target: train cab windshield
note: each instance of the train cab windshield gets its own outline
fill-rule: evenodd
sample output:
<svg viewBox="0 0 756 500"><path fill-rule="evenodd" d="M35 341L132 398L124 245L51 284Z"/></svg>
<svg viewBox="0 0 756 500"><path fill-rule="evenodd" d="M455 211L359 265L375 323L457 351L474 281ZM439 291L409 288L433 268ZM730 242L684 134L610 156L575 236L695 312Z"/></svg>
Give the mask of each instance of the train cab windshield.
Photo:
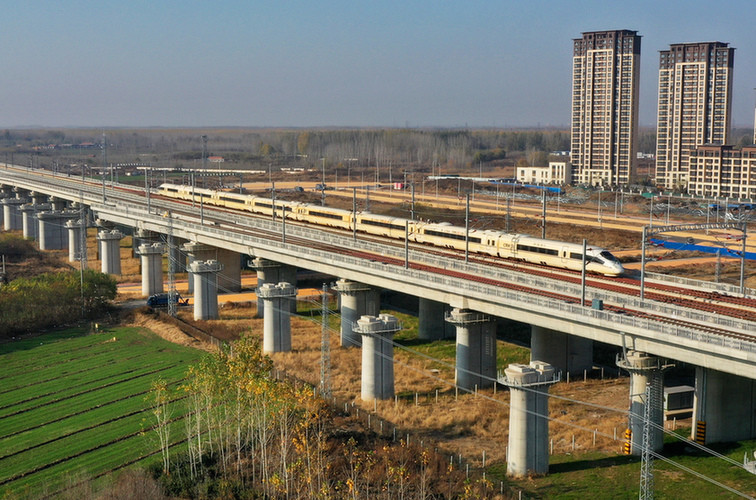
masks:
<svg viewBox="0 0 756 500"><path fill-rule="evenodd" d="M608 262L619 262L619 261L614 255L609 252L605 250L600 253L600 256Z"/></svg>

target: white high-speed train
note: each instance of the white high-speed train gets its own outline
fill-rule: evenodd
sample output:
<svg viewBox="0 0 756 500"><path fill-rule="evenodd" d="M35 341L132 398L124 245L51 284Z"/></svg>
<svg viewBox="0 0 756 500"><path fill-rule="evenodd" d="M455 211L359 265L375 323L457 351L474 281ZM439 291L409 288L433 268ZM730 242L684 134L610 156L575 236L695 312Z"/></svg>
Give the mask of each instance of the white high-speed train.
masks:
<svg viewBox="0 0 756 500"><path fill-rule="evenodd" d="M582 270L582 245L491 230L470 230L466 239L465 228L454 226L448 223L431 223L360 212L356 213L346 210L283 200L275 200L276 217L285 217L290 220L353 231L356 222L356 230L364 233L404 240L406 230L410 241L440 247L465 250L466 244L471 252L565 269ZM270 198L226 192L173 184L161 184L159 193L167 197L204 203L269 216L273 216L274 202ZM622 264L608 250L591 246L586 251L586 271L615 277L625 272Z"/></svg>

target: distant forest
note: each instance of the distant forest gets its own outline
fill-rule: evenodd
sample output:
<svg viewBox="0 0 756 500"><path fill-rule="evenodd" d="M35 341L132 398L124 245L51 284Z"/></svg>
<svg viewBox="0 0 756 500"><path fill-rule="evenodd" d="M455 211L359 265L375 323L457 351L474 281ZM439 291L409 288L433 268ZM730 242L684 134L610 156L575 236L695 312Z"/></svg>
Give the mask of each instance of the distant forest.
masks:
<svg viewBox="0 0 756 500"><path fill-rule="evenodd" d="M518 162L536 166L545 165L551 152L570 150L570 135L568 130L548 129L513 130L475 129L251 129L238 128L180 129L157 128L114 129L38 129L4 130L0 135L0 155L23 155L15 163L75 162L83 160L91 164L102 162L101 145L107 141L107 162L139 162L159 166L187 166L201 160L203 152L203 136L207 136L207 156L224 156L224 168L248 168L291 165L313 168L324 166L359 167L395 165L429 171L443 167L445 171L483 164L487 166L513 165ZM638 151L655 154L656 140L655 129L646 128L639 132ZM749 129L734 129L732 135L734 145L752 144L753 131Z"/></svg>

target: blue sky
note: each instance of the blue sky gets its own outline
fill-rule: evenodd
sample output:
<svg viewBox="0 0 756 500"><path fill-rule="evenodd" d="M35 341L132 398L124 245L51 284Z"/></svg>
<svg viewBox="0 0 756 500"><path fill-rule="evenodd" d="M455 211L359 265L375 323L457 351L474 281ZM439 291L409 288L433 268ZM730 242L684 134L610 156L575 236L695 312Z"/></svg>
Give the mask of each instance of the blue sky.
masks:
<svg viewBox="0 0 756 500"><path fill-rule="evenodd" d="M753 0L634 1L623 7L619 2L570 0L356 1L153 0L149 1L30 0L5 3L0 40L4 53L0 84L0 127L39 126L410 126L473 127L564 126L570 121L571 41L585 31L628 28L642 35L640 124L655 125L659 51L674 43L718 40L735 47L733 125L753 127L756 78L756 5ZM719 16L706 14L711 6L727 11Z"/></svg>

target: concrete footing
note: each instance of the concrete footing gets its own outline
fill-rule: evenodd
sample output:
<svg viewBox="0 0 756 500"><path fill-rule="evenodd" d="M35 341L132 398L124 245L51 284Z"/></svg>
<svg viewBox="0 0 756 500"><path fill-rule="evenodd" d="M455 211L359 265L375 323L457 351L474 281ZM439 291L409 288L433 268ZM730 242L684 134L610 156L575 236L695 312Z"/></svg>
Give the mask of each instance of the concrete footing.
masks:
<svg viewBox="0 0 756 500"><path fill-rule="evenodd" d="M573 375L582 375L585 369L591 371L593 364L593 344L592 340L537 326L531 324L531 360L536 360L547 363L563 373L569 373Z"/></svg>
<svg viewBox="0 0 756 500"><path fill-rule="evenodd" d="M101 272L108 274L112 274L117 275L121 274L120 241L123 237L123 234L117 230L104 231L99 231L97 236L100 246Z"/></svg>
<svg viewBox="0 0 756 500"><path fill-rule="evenodd" d="M691 439L703 444L737 441L756 438L756 380L726 373L703 367L696 367L692 434Z"/></svg>
<svg viewBox="0 0 756 500"><path fill-rule="evenodd" d="M297 282L296 273L296 267L282 264L274 261L257 257L248 262L248 265L256 270L257 280L257 289L268 283L273 284L284 282L288 283L295 287ZM257 309L259 317L264 317L264 304L262 298L258 297ZM296 301L293 301L288 304L290 308L290 313L296 313Z"/></svg>
<svg viewBox="0 0 756 500"><path fill-rule="evenodd" d="M359 346L361 342L360 335L353 330L358 320L364 315L378 317L380 310L380 298L379 291L364 284L344 279L341 279L336 282L335 290L339 292L340 304L341 324L340 343L341 347L348 347Z"/></svg>
<svg viewBox="0 0 756 500"><path fill-rule="evenodd" d="M393 398L395 393L394 388L393 353L393 336L400 328L397 318L391 315L382 314L377 317L365 315L358 320L355 326L355 332L361 335L362 352L361 395L362 400L367 401L377 399L381 400Z"/></svg>
<svg viewBox="0 0 756 500"><path fill-rule="evenodd" d="M548 393L550 386L558 381L558 376L555 377L555 368L548 364L532 360L529 365L511 364L505 370L505 378L500 381L510 388L510 404L507 464L507 476L518 476L547 474L549 466Z"/></svg>
<svg viewBox="0 0 756 500"><path fill-rule="evenodd" d="M630 404L629 427L631 431L631 454L641 456L643 448L643 436L646 406L650 404L650 421L655 425L650 429L649 444L652 451L660 451L663 446L663 372L666 367L661 364L661 359L643 352L629 350L626 354L626 358L617 360L617 366L630 373ZM647 401L647 386L650 390L650 400Z"/></svg>
<svg viewBox="0 0 756 500"><path fill-rule="evenodd" d="M263 345L263 353L287 352L291 351L291 340L290 301L296 301L297 289L289 283L282 282L277 284L266 283L256 289L257 296L262 298L264 302Z"/></svg>
<svg viewBox="0 0 756 500"><path fill-rule="evenodd" d="M138 228L134 228L132 231L132 256L135 257L139 255L139 246L144 244L149 245L162 242L160 234L149 230Z"/></svg>
<svg viewBox="0 0 756 500"><path fill-rule="evenodd" d="M218 294L217 275L222 270L222 266L217 260L199 261L195 260L189 265L189 269L192 274L194 283L194 320L203 320L216 319L219 317L218 310Z"/></svg>
<svg viewBox="0 0 756 500"><path fill-rule="evenodd" d="M153 243L151 244L140 244L137 251L140 256L141 264L141 273L142 295L148 297L154 294L164 292L162 261L162 256L165 250L165 246L161 243Z"/></svg>
<svg viewBox="0 0 756 500"><path fill-rule="evenodd" d="M464 309L454 308L445 320L456 326L456 371L455 375L456 383L459 387L468 390L474 390L476 386L480 388L492 387L496 376L496 322L491 318L484 314Z"/></svg>

